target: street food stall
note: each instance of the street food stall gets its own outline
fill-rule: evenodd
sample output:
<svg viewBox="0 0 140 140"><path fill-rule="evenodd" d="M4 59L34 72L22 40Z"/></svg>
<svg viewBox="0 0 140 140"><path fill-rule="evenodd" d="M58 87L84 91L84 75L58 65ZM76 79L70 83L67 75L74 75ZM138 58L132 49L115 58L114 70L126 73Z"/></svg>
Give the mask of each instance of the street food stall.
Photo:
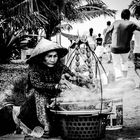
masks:
<svg viewBox="0 0 140 140"><path fill-rule="evenodd" d="M103 91L102 86L101 73L102 73L106 74L105 70L102 64L94 52L90 47L87 41L85 40L78 39L73 43L72 44L69 49L70 49L69 54L66 59L65 62L68 67L75 73L76 73L76 80L73 82L67 81L69 88L62 92L61 96L54 99L55 103L55 104L51 109L51 113L52 113L59 118L60 129L60 134L64 140L76 140L78 139L83 140L89 139L87 140L100 139L104 137L105 137L106 126L107 124L107 119L108 115L110 115L112 108L112 103L111 101L107 101L103 99ZM84 79L84 83L81 81Z"/></svg>

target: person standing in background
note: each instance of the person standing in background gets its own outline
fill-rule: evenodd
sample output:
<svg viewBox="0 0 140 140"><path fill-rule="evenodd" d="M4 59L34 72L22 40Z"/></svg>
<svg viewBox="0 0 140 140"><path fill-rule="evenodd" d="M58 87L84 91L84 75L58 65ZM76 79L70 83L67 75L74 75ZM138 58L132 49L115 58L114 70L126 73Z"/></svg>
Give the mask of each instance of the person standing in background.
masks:
<svg viewBox="0 0 140 140"><path fill-rule="evenodd" d="M96 49L96 37L97 36L93 35L93 28L90 28L89 31L89 35L87 37L87 41L90 47L93 51Z"/></svg>
<svg viewBox="0 0 140 140"><path fill-rule="evenodd" d="M121 13L121 20L117 20L108 28L106 32L104 41L106 41L106 37L107 38L109 33L112 33L112 40L111 49L113 64L115 75L116 80L121 78L125 78L127 77L128 69L128 57L130 49L130 44L133 34L134 31L136 30L140 31L140 26L137 26L134 22L130 21L130 17L131 13L130 13L129 9L124 9ZM102 43L105 44L105 43L106 42Z"/></svg>
<svg viewBox="0 0 140 140"><path fill-rule="evenodd" d="M105 40L104 38L104 48L106 49L104 49L107 56L108 61L107 62L107 63L111 63L112 59L111 54L111 45L112 39L112 35L110 32L106 38ZM107 29L111 26L111 22L109 21L107 21L107 28L104 29L103 34L105 36Z"/></svg>
<svg viewBox="0 0 140 140"><path fill-rule="evenodd" d="M96 37L96 42L97 46L101 46L103 41L103 40L100 33L99 32L97 39Z"/></svg>
<svg viewBox="0 0 140 140"><path fill-rule="evenodd" d="M96 39L96 46L95 53L99 59L101 61L102 61L102 57L104 50L103 46L102 45L103 40L100 33L99 33L97 38Z"/></svg>

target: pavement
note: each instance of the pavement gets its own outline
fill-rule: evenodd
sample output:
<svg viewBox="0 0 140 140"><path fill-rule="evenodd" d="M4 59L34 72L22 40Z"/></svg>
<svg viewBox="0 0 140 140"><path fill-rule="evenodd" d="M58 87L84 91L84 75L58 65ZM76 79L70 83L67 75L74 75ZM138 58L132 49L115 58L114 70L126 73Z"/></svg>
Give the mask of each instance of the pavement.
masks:
<svg viewBox="0 0 140 140"><path fill-rule="evenodd" d="M106 130L106 137L102 140L140 140L140 128L128 128L122 127L122 129L116 130ZM139 79L136 74L134 70L134 66L133 61L129 61L128 64L128 76L129 78L133 78L136 84L136 87L139 82L140 84ZM107 73L108 72L110 71L114 73L113 68L113 64L111 63L108 64L106 58L106 56L103 57L103 62L102 62L104 67Z"/></svg>
<svg viewBox="0 0 140 140"><path fill-rule="evenodd" d="M130 128L132 129L126 128L122 128L124 129L116 130L109 130L111 131L106 130L106 133L105 138L101 139L104 140L140 140L140 129ZM19 135L15 134L17 135L10 134L12 135L7 135L0 137L0 140L62 140L62 139L58 137L56 138L45 138L47 139L41 138L35 138L31 137L25 138L25 135L17 134Z"/></svg>
<svg viewBox="0 0 140 140"><path fill-rule="evenodd" d="M123 128L119 130L116 130L106 131L106 138L103 140L140 140L140 129L134 128Z"/></svg>
<svg viewBox="0 0 140 140"><path fill-rule="evenodd" d="M55 138L42 138L28 137L24 136L26 135L18 134L11 134L7 135L0 137L0 140L63 140L59 137Z"/></svg>

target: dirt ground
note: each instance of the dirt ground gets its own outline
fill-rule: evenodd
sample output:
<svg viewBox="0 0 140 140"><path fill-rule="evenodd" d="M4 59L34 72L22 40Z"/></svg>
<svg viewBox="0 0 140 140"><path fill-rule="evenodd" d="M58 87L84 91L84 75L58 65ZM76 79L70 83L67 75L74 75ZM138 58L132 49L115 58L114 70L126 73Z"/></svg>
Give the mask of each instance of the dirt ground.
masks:
<svg viewBox="0 0 140 140"><path fill-rule="evenodd" d="M133 60L129 60L131 61L128 61L128 77L133 78L135 81L137 85L139 80L138 77L135 72L134 69L134 67ZM106 55L103 55L102 65L103 65L106 71L107 72L112 71L110 72L114 73L113 66L113 64L111 63L108 64L107 62L107 58Z"/></svg>
<svg viewBox="0 0 140 140"><path fill-rule="evenodd" d="M123 127L122 129L118 130L112 130L108 131L107 129L106 133L106 138L103 140L139 140L140 138L140 128L127 128ZM139 80L134 70L134 65L132 60L128 62L128 77L133 78L135 80L136 86L137 86L140 81ZM112 63L108 64L106 59L106 57L104 54L103 61L103 65L106 71L109 72L107 71L112 71L114 74L113 70L113 66Z"/></svg>

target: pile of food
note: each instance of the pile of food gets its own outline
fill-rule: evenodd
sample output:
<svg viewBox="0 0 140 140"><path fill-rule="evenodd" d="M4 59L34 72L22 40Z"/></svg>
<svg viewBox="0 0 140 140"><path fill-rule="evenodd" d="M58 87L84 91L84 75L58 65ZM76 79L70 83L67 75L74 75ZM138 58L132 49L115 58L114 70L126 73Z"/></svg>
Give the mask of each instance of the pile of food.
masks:
<svg viewBox="0 0 140 140"><path fill-rule="evenodd" d="M59 96L56 100L61 110L66 111L98 111L102 109L103 110L110 110L110 112L112 108L112 104L113 100L119 98L119 99L123 99L123 96L131 91L133 92L135 89L135 82L133 79L129 78L125 78L120 80L107 84L109 85L107 85L103 86L103 90L102 97L101 99L101 93L96 90L78 86L68 81L67 82L69 88L68 88L61 93L60 98Z"/></svg>
<svg viewBox="0 0 140 140"><path fill-rule="evenodd" d="M101 97L100 93L94 92L91 90L87 88L78 86L74 84L70 83L72 82L67 81L67 83L69 87L70 88L68 88L61 93L60 98L59 96L56 100L58 104L59 102L59 106L62 110L67 111L88 111L93 110L108 109L110 102L110 101L105 100L101 102Z"/></svg>
<svg viewBox="0 0 140 140"><path fill-rule="evenodd" d="M100 110L101 108L101 103L97 102L99 103L95 102L97 103L93 102L73 102L71 103L60 103L60 106L63 111L87 111ZM109 105L110 102L106 102L108 101L102 103L102 109L108 109Z"/></svg>

